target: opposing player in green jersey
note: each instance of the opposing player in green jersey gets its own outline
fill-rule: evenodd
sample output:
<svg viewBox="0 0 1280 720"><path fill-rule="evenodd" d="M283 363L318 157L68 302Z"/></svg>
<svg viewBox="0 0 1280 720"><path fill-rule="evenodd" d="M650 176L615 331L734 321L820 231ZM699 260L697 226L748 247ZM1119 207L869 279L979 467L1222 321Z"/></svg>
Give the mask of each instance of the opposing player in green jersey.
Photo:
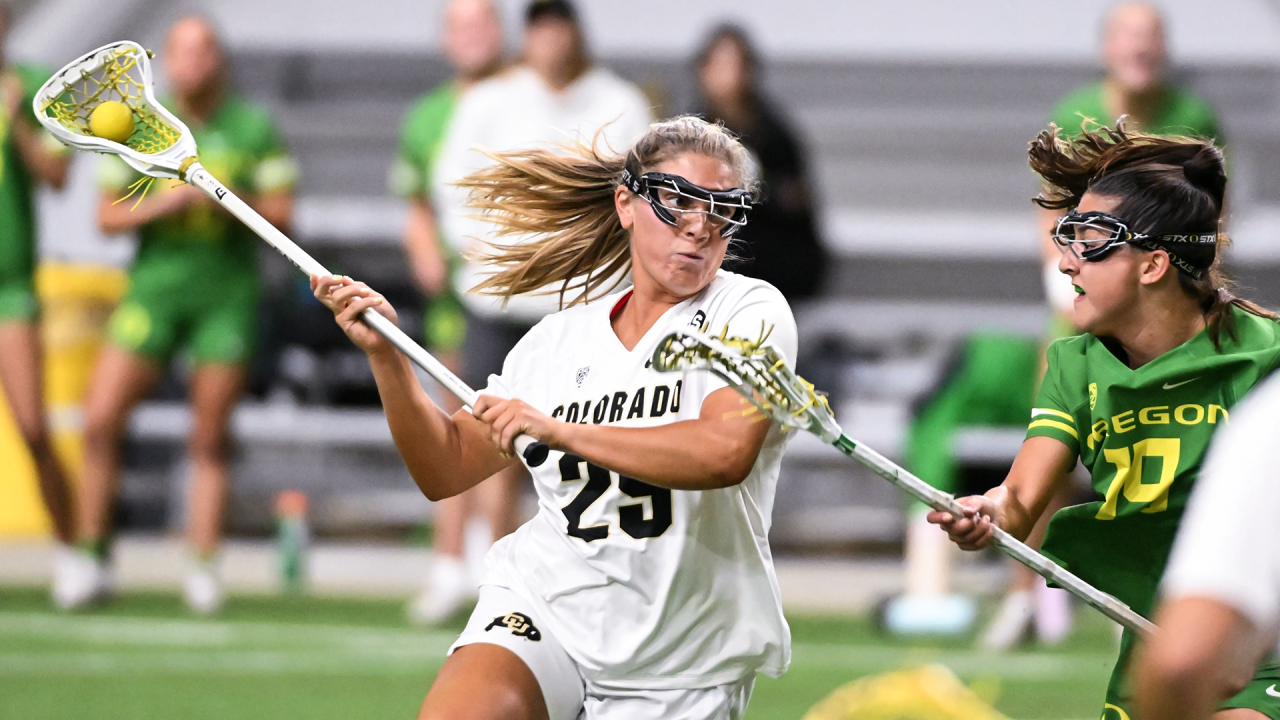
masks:
<svg viewBox="0 0 1280 720"><path fill-rule="evenodd" d="M1025 538L1054 492L1079 459L1090 472L1096 500L1059 511L1051 521L1042 550L1086 581L1114 595L1140 613L1149 614L1184 509L1214 430L1227 422L1232 406L1280 363L1280 325L1273 314L1231 295L1219 273L1220 251L1227 241L1219 231L1226 179L1222 154L1210 141L1129 133L1118 127L1097 129L1066 142L1052 127L1031 143L1031 164L1048 186L1038 204L1070 213L1060 219L1054 237L1062 251L1059 267L1077 288L1072 320L1082 335L1053 342L1047 353L1048 368L1033 410L1027 438L1004 484L983 495L960 500L968 510L962 518L940 511L929 514L965 550L986 546L994 525ZM1280 700L1264 690L1280 680L1280 665L1267 660L1240 694L1225 701L1216 719L1280 718ZM1103 720L1138 720L1129 704L1128 662L1137 638L1127 631L1106 696Z"/></svg>
<svg viewBox="0 0 1280 720"><path fill-rule="evenodd" d="M67 176L68 154L59 143L40 129L31 113L32 98L48 74L26 66L8 64L0 45L0 386L19 431L33 458L40 489L57 538L65 544L74 539L71 493L66 476L56 456L45 417L42 349L38 325L34 281L36 253L36 234L33 195L38 183L61 187ZM0 44L6 34L10 20L8 7L0 4Z"/></svg>
<svg viewBox="0 0 1280 720"><path fill-rule="evenodd" d="M106 232L138 231L140 239L127 294L109 322L110 344L103 352L90 383L85 412L85 461L80 536L87 552L74 594L79 604L99 598L104 591L106 540L109 534L109 510L119 479L121 443L131 409L162 376L174 354L185 353L191 362L190 393L193 421L188 447L192 468L187 531L194 561L185 586L186 601L196 612L210 612L220 607L222 595L214 570L227 484L230 415L244 388L247 364L254 350L260 286L257 264L258 242L250 231L193 187L175 182L158 184L143 200L118 202L136 176L121 165L106 165L98 220ZM225 57L210 23L200 18L183 18L172 27L165 46L165 68L174 96L164 102L188 124L199 146L201 162L274 225L285 226L291 217L293 187L297 172L266 112L225 91Z"/></svg>
<svg viewBox="0 0 1280 720"><path fill-rule="evenodd" d="M1070 92L1055 105L1048 119L1061 128L1062 138L1080 134L1083 124L1113 124L1123 117L1128 128L1155 134L1174 134L1214 140L1221 147L1223 139L1215 113L1208 103L1170 76L1165 19L1156 5L1143 1L1115 3L1107 12L1100 28L1099 60L1103 70L1102 77ZM1056 625L1064 633L1070 625L1071 611L1066 593L1046 587L1043 580L1021 565L1014 565L1014 576L1007 596L983 640L989 647L1008 647L1016 643L1033 616L1037 631ZM1042 260L1042 282L1051 312L1046 342L1076 334L1071 321L1074 292L1070 279L1058 271L1059 253L1052 237L1060 211L1036 207L1037 242ZM1049 507L1056 510L1070 503L1078 489L1076 483L1065 483ZM1045 522L1039 524L1028 540L1036 548L1045 531Z"/></svg>

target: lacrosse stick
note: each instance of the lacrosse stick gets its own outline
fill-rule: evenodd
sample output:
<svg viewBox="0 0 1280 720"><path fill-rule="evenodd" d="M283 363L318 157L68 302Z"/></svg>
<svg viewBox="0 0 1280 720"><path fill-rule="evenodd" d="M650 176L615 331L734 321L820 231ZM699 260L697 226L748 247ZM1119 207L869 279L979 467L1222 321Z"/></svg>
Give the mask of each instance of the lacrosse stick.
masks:
<svg viewBox="0 0 1280 720"><path fill-rule="evenodd" d="M102 47L68 64L43 85L32 103L38 121L64 144L79 150L115 155L150 178L173 178L194 185L244 223L310 277L331 273L217 180L199 163L195 141L186 125L158 103L153 94L148 52L134 42L117 42ZM381 314L370 308L361 313L361 321L376 331L471 409L478 394ZM123 142L115 142L93 135L89 122L91 114L101 104L111 101L122 103L133 113L134 130ZM516 438L514 446L530 466L538 466L547 459L548 446L525 434Z"/></svg>
<svg viewBox="0 0 1280 720"><path fill-rule="evenodd" d="M836 421L824 397L818 395L812 386L790 370L775 349L756 342L722 338L716 339L697 332L683 331L669 335L660 342L653 355L652 366L659 371L707 370L724 380L770 418L786 428L807 430L863 464L882 477L934 509L963 517L965 510L952 495L936 489L873 450L845 436ZM1007 554L1039 574L1069 591L1113 620L1143 635L1152 633L1156 626L1114 597L1095 588L999 528L994 528L992 542Z"/></svg>

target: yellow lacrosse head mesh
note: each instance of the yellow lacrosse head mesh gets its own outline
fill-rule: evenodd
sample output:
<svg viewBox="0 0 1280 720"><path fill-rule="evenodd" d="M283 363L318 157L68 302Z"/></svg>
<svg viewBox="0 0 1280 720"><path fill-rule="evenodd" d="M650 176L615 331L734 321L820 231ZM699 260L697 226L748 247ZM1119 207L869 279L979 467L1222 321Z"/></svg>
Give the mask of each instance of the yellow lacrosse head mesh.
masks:
<svg viewBox="0 0 1280 720"><path fill-rule="evenodd" d="M811 410L815 410L821 415L832 416L826 395L817 392L813 385L792 373L777 350L764 344L773 330L762 323L760 332L756 340L729 336L727 325L716 341L724 351L688 335L667 337L658 347L655 365L660 369L700 368L710 370L734 386L762 411L787 427L809 427Z"/></svg>
<svg viewBox="0 0 1280 720"><path fill-rule="evenodd" d="M78 79L67 84L65 90L45 105L44 112L72 132L84 136L94 136L89 127L89 118L95 108L106 101L119 101L131 110L135 119L134 132L121 144L143 155L157 154L174 146L182 136L182 132L154 110L144 90L144 75L140 66L139 52L132 48L121 48L112 52L106 61L93 70L82 73Z"/></svg>

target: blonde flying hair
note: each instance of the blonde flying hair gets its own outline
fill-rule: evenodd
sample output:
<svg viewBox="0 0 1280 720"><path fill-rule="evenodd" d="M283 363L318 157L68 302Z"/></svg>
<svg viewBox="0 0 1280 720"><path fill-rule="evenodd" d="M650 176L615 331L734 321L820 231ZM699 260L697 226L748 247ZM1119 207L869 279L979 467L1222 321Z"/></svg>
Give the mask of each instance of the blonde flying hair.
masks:
<svg viewBox="0 0 1280 720"><path fill-rule="evenodd" d="M546 148L487 154L496 164L462 179L457 185L470 191L469 205L478 217L496 226L496 239L533 236L530 240L508 244L494 241L479 257L498 268L471 291L508 299L519 294L558 294L563 307L566 294L577 292L568 305L586 302L608 294L622 282L631 267L630 232L623 228L615 210L614 193L625 167L637 177L679 155L690 153L717 159L733 169L738 186L755 190L757 165L737 138L720 124L713 124L694 116L683 116L653 123L624 156L600 151L600 134L590 146L580 142L562 145L556 153Z"/></svg>

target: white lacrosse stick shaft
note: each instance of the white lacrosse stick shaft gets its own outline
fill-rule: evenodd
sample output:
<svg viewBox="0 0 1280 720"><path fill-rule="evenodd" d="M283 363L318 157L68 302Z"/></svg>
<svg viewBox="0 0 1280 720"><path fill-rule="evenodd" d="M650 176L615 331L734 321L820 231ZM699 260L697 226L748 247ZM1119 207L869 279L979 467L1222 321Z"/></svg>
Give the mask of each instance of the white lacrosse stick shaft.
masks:
<svg viewBox="0 0 1280 720"><path fill-rule="evenodd" d="M1116 622L1142 635L1150 635L1156 630L1156 626L1115 597L1096 588L998 527L994 527L991 542L1009 556L1068 591ZM859 461L880 476L934 509L947 512L961 518L966 512L953 496L933 487L872 449L841 434L832 444L842 452Z"/></svg>
<svg viewBox="0 0 1280 720"><path fill-rule="evenodd" d="M695 331L682 331L666 337L654 351L653 366L662 371L693 369L709 370L727 382L768 416L788 429L804 429L863 464L888 481L936 510L949 512L958 517L966 512L953 496L935 488L878 453L846 436L823 399L818 396L810 385L794 374L771 348L756 346L756 351L745 353L716 339ZM1094 587L996 526L991 542L1016 560L1075 595L1113 620L1138 633L1148 635L1156 629L1155 625L1116 598Z"/></svg>
<svg viewBox="0 0 1280 720"><path fill-rule="evenodd" d="M185 176L187 182L201 190L242 222L309 276L330 275L327 269L227 188L199 163L195 162L188 167ZM370 307L361 313L362 321L380 334L451 393L460 399L469 411L475 404L479 395L446 367L408 336L393 322ZM531 436L520 434L514 441L515 450L532 466L536 467L546 460L549 448Z"/></svg>

